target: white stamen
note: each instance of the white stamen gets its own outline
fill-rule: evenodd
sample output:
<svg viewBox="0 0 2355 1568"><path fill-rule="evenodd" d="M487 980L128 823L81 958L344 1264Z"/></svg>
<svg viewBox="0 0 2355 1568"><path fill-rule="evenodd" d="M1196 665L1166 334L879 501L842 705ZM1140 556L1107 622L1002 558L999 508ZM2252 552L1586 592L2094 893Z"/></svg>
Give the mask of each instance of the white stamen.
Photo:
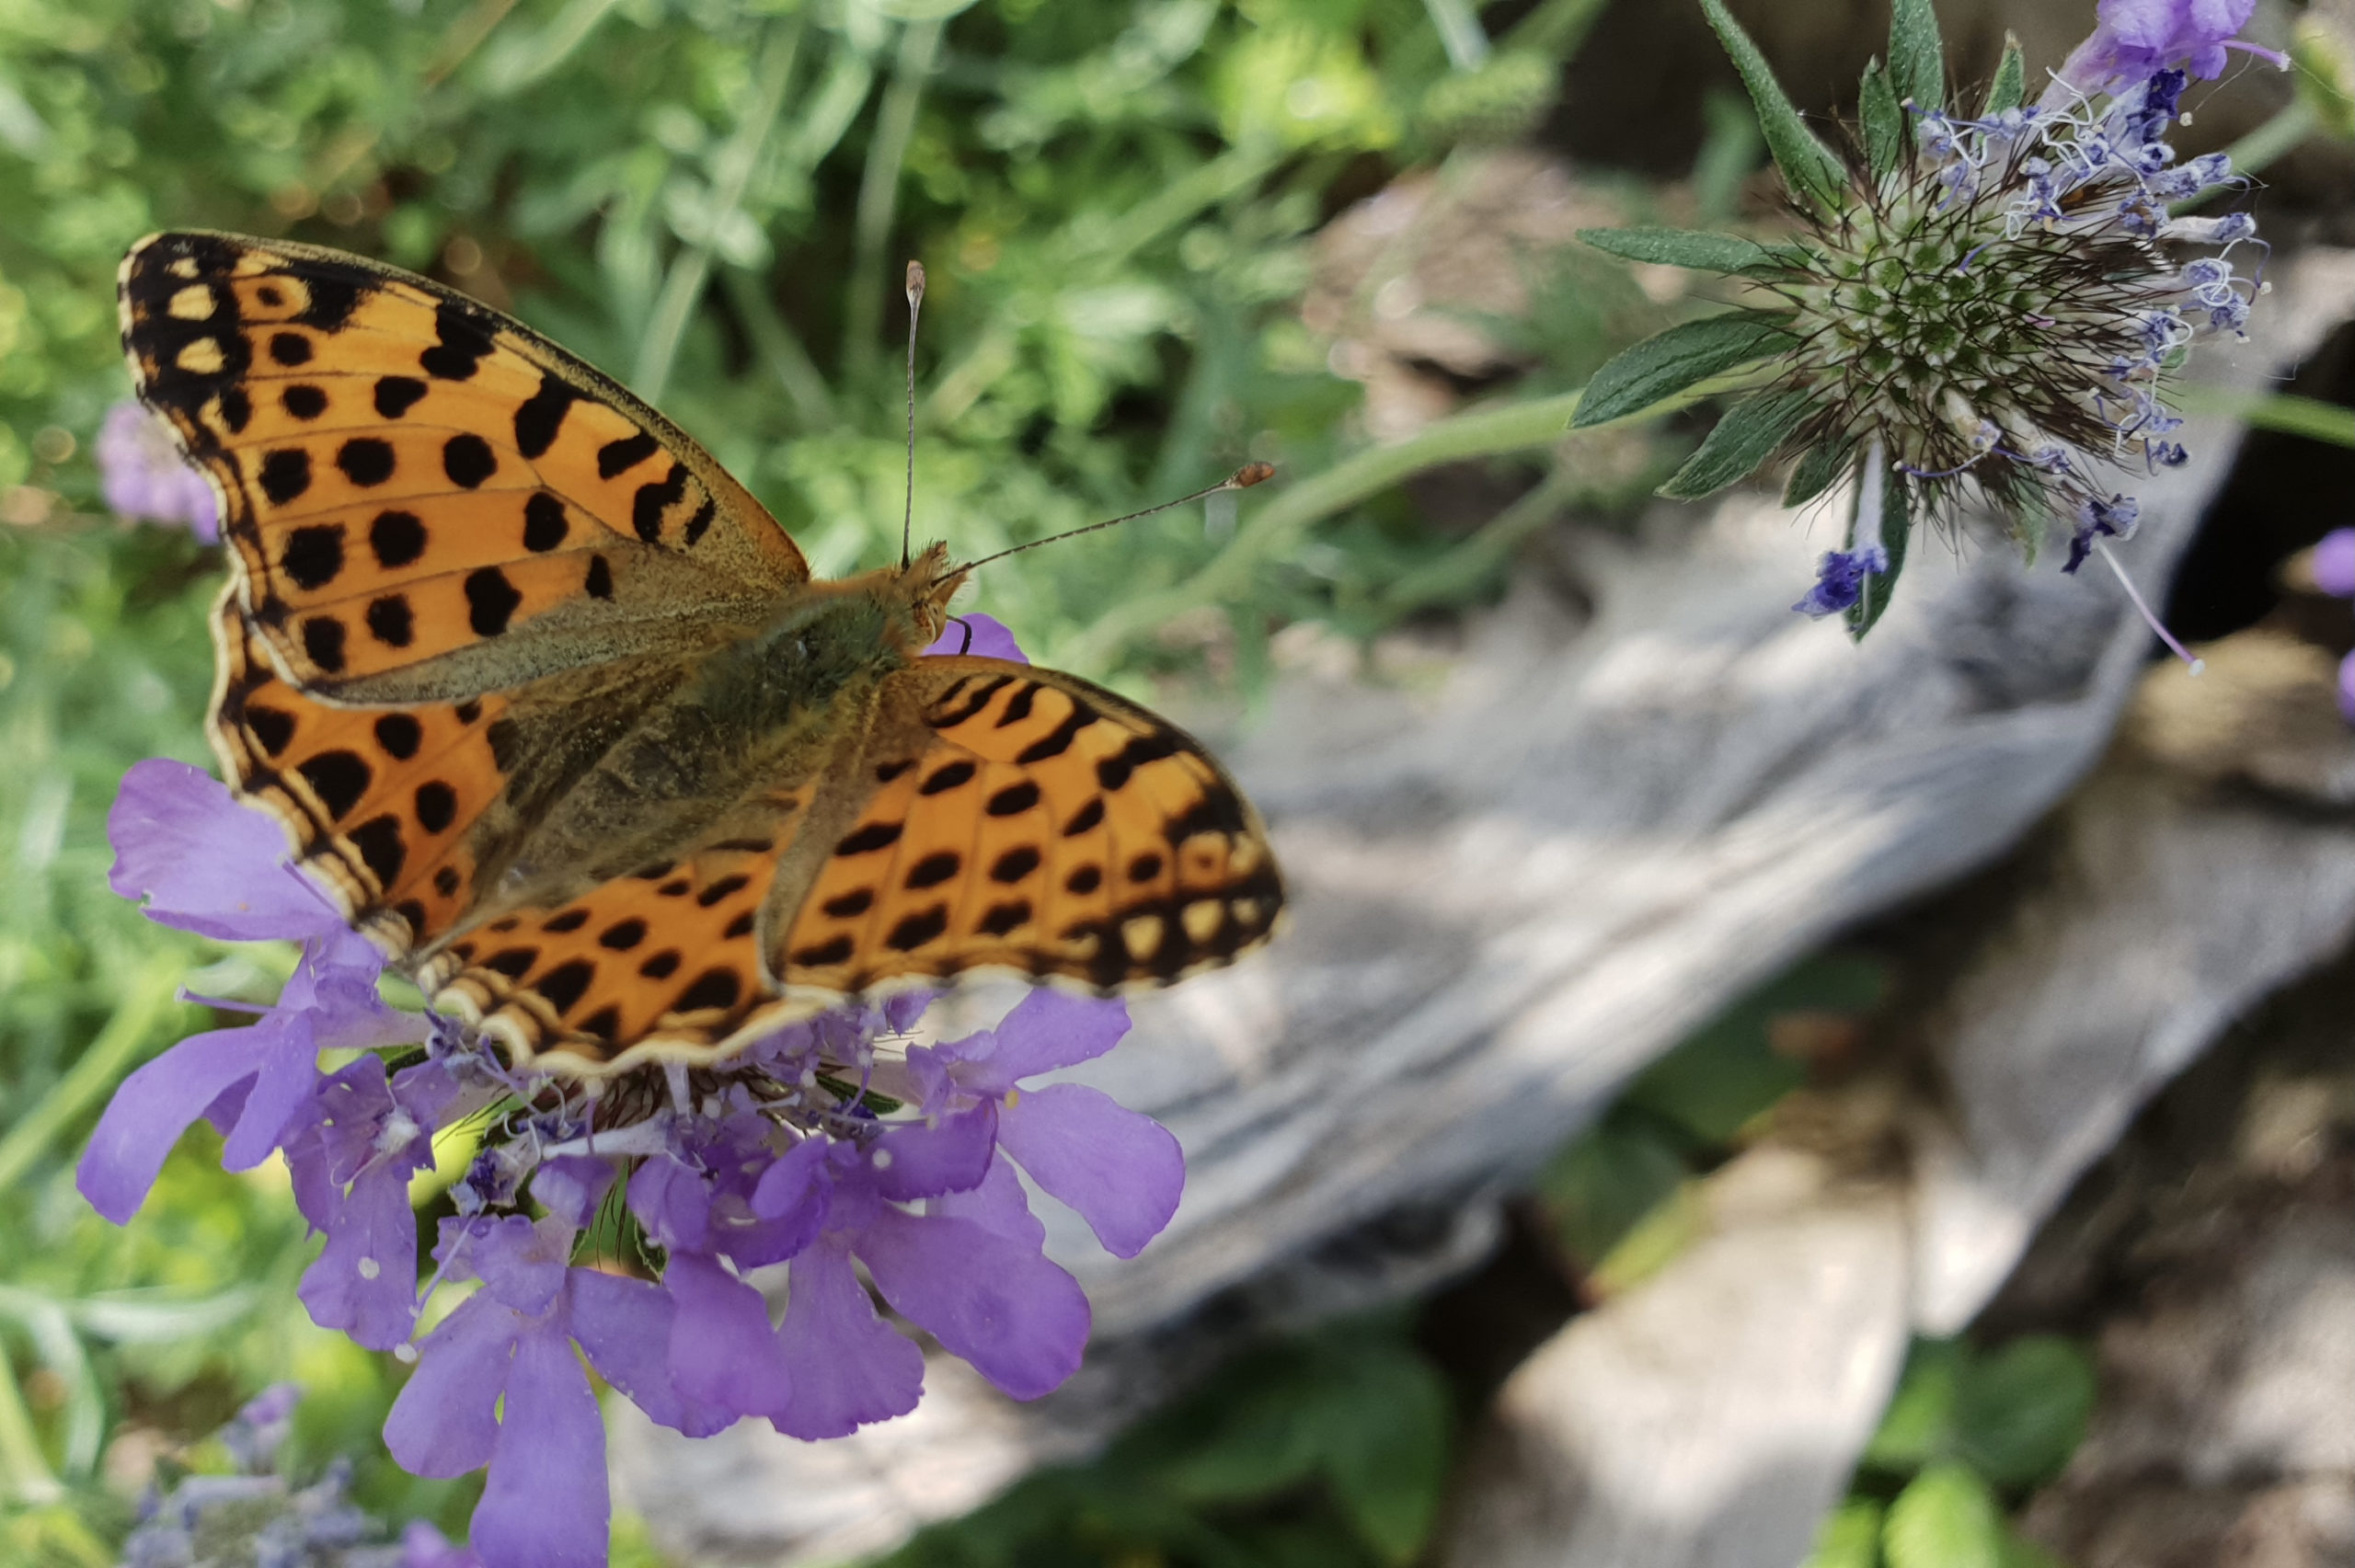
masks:
<svg viewBox="0 0 2355 1568"><path fill-rule="evenodd" d="M2150 608L2133 583L2102 541L2097 537L2092 546L2113 572L2138 611L2153 631L2188 668L2190 674L2197 676L2204 671L2204 661L2191 654L2166 628Z"/></svg>

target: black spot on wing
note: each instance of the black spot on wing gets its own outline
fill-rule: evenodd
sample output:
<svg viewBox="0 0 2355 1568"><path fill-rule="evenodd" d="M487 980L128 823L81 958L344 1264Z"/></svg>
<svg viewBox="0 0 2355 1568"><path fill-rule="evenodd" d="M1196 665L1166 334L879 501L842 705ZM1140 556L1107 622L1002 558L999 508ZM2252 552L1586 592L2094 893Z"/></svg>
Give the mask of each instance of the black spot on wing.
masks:
<svg viewBox="0 0 2355 1568"><path fill-rule="evenodd" d="M538 390L516 408L512 422L518 450L526 459L535 459L546 453L554 443L569 409L579 395L554 373L544 372Z"/></svg>
<svg viewBox="0 0 2355 1568"><path fill-rule="evenodd" d="M296 769L319 799L332 820L347 815L365 794L374 775L368 763L355 751L339 749L320 753L298 763Z"/></svg>
<svg viewBox="0 0 2355 1568"><path fill-rule="evenodd" d="M419 365L432 377L461 382L471 378L477 371L480 361L491 354L494 343L488 326L479 319L477 311L455 301L444 299L437 304L435 325L438 342L419 354Z"/></svg>

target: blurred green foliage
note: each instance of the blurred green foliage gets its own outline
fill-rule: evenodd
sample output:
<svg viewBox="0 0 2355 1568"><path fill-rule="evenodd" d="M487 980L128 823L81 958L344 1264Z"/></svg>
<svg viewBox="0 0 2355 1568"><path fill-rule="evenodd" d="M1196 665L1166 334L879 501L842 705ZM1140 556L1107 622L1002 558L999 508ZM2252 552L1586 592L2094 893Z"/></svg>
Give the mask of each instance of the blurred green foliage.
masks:
<svg viewBox="0 0 2355 1568"><path fill-rule="evenodd" d="M922 1534L880 1568L1048 1568L1108 1562L1160 1564L1171 1568L1397 1568L1417 1560L1438 1517L1457 1419L1448 1384L1407 1339L1403 1315L1347 1323L1240 1357L1176 1404L1129 1432L1090 1465L1038 1474L971 1516Z"/></svg>
<svg viewBox="0 0 2355 1568"><path fill-rule="evenodd" d="M105 814L124 767L148 754L201 761L218 551L104 517L89 447L105 410L130 391L116 341L111 284L125 246L160 226L207 226L331 244L428 271L516 314L661 405L754 488L826 573L877 564L896 547L902 479L900 261L922 256L932 280L921 340L917 527L971 555L1171 497L1261 458L1303 479L1351 461L1359 393L1297 315L1318 225L1395 175L1514 136L1543 114L1596 0L1545 0L1475 59L1419 0L0 0L0 1190L1 1560L68 1565L108 1562L129 1520L126 1482L213 1427L263 1384L290 1376L309 1386L291 1458L297 1471L354 1454L362 1504L462 1529L474 1483L419 1483L392 1468L375 1441L396 1368L309 1326L291 1289L311 1251L277 1167L225 1175L209 1132L190 1137L134 1225L107 1226L72 1191L69 1162L120 1077L175 1038L236 1022L174 996L269 997L284 956L223 948L152 926L106 887ZM1428 1528L1450 1421L1429 1372L1392 1339L1343 1337L1309 1356L1235 1434L1177 1436L1134 1462L1189 1508L1265 1485L1315 1492L1370 1562L1401 1562ZM1173 644L1139 632L1097 640L1086 668L1130 684L1223 642L1247 678L1283 623L1324 615L1361 635L1427 601L1475 599L1502 579L1511 539L1465 554L1375 483L1294 522L1327 533L1210 591L1214 631ZM991 567L978 597L1049 660L1114 607L1187 588L1248 519L1258 496L1192 509ZM1503 401L1562 393L1651 322L1622 275L1580 257L1581 272L1533 280L1539 308L1510 329L1526 369ZM1349 1411L1403 1400L1411 1442L1370 1444ZM1283 1449L1274 1471L1221 1471L1229 1441ZM1315 1434L1284 1436L1292 1400ZM1526 432L1488 450L1545 451Z"/></svg>
<svg viewBox="0 0 2355 1568"><path fill-rule="evenodd" d="M1880 1426L1865 1452L1852 1495L1826 1523L1807 1568L2059 1568L2054 1559L2018 1535L2006 1521L2007 1505L2059 1475L2083 1437L2097 1391L2092 1361L2082 1345L2054 1335L2024 1335L1986 1350L1962 1340L1916 1342Z"/></svg>

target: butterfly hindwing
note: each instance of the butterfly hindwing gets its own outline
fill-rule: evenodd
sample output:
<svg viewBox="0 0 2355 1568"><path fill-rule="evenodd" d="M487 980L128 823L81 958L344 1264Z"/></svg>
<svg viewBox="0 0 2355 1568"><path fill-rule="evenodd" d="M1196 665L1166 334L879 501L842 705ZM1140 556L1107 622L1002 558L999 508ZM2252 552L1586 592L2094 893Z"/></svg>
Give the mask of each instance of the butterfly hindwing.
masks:
<svg viewBox="0 0 2355 1568"><path fill-rule="evenodd" d="M277 676L233 590L224 592L213 613L219 675L210 729L214 749L236 792L276 816L291 833L299 864L339 901L348 918L396 958L459 926L477 902L478 823L506 785L494 739L509 708L504 697L408 708L345 709L322 703Z"/></svg>
<svg viewBox="0 0 2355 1568"><path fill-rule="evenodd" d="M812 1010L777 996L765 986L756 926L779 857L790 847L806 810L800 792L771 792L739 805L684 853L601 884L559 904L514 909L461 936L423 965L419 979L438 1010L485 1028L516 1057L583 1072L607 1071L646 1059L710 1060L757 1020L781 1021Z"/></svg>
<svg viewBox="0 0 2355 1568"><path fill-rule="evenodd" d="M309 690L362 702L454 700L748 623L809 573L801 555L771 516L687 436L608 379L515 321L424 279L314 246L178 232L144 240L125 260L120 287L124 342L144 399L166 417L219 491L244 604L279 669Z"/></svg>
<svg viewBox="0 0 2355 1568"><path fill-rule="evenodd" d="M1104 990L1168 982L1230 959L1269 937L1284 894L1264 830L1231 780L1190 737L1120 697L1072 676L1009 661L960 657L925 658L884 679L876 720L857 764L836 774L836 785L865 796L792 907L771 910L783 934L769 961L783 989L851 994L984 968L1063 979Z"/></svg>

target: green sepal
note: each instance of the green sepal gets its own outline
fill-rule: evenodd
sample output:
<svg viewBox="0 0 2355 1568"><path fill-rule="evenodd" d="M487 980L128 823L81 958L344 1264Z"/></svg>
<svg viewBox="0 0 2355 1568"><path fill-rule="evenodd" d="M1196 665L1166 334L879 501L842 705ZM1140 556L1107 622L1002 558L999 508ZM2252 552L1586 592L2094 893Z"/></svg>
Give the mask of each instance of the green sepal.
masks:
<svg viewBox="0 0 2355 1568"><path fill-rule="evenodd" d="M2005 49L1982 112L1982 119L1991 119L2025 102L2026 79L2023 50L2016 35L2007 32Z"/></svg>
<svg viewBox="0 0 2355 1568"><path fill-rule="evenodd" d="M1861 642L1887 610L1908 554L1910 523L1904 477L1892 464L1883 478L1879 542L1888 557L1887 571L1878 574L1867 573L1863 578L1857 601L1844 612L1852 641ZM1853 509L1848 548L1855 550L1859 531ZM1860 502L1865 489L1860 460L1856 495Z"/></svg>
<svg viewBox="0 0 2355 1568"><path fill-rule="evenodd" d="M1758 468L1806 418L1816 400L1805 392L1778 391L1755 394L1731 407L1706 437L1698 450L1656 493L1666 498L1691 499L1706 497L1743 479Z"/></svg>
<svg viewBox="0 0 2355 1568"><path fill-rule="evenodd" d="M1893 0L1890 48L1890 72L1894 88L1902 100L1909 97L1917 109L1925 113L1945 108L1946 71L1941 37L1932 0Z"/></svg>
<svg viewBox="0 0 2355 1568"><path fill-rule="evenodd" d="M1806 449L1795 464L1781 501L1786 508L1800 507L1821 496L1840 478L1849 464L1854 447L1852 441L1833 440Z"/></svg>
<svg viewBox="0 0 2355 1568"><path fill-rule="evenodd" d="M1774 264L1775 257L1765 246L1742 237L1710 232L1649 227L1580 230L1578 237L1593 247L1633 261L1661 264L1728 275Z"/></svg>
<svg viewBox="0 0 2355 1568"><path fill-rule="evenodd" d="M1885 70L1877 60L1869 64L1861 80L1859 104L1868 164L1876 179L1885 178L1899 169L1905 158L1909 143L1902 112Z"/></svg>
<svg viewBox="0 0 2355 1568"><path fill-rule="evenodd" d="M1700 0L1704 12L1727 51L1753 101L1764 140L1775 164L1794 193L1809 200L1828 212L1838 211L1846 178L1840 161L1809 130L1780 86L1762 52L1720 0Z"/></svg>
<svg viewBox="0 0 2355 1568"><path fill-rule="evenodd" d="M1590 381L1572 418L1570 429L1587 428L1635 415L1720 372L1790 349L1798 341L1788 330L1790 316L1759 312L1736 311L1675 326L1625 350L1605 364Z"/></svg>

